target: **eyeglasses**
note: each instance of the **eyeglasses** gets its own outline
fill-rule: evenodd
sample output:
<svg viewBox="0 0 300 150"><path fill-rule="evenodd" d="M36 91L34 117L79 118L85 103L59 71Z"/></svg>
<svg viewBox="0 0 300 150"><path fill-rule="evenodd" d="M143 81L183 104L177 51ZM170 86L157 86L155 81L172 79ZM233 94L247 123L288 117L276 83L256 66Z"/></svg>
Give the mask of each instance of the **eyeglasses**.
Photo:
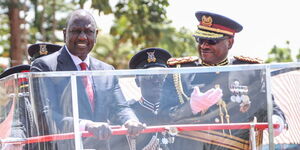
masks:
<svg viewBox="0 0 300 150"><path fill-rule="evenodd" d="M200 37L195 37L195 40L201 45L204 43L206 43L210 45L215 45L224 40L226 39L209 39L211 40L204 39L198 38Z"/></svg>

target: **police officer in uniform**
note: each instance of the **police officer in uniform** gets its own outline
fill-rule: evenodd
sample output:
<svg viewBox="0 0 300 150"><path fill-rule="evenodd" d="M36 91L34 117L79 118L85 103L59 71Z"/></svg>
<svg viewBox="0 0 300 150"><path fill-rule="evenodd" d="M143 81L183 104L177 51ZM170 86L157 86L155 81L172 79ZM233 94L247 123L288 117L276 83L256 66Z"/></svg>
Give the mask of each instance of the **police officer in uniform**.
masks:
<svg viewBox="0 0 300 150"><path fill-rule="evenodd" d="M267 107L265 87L265 80L262 72L258 70L251 70L247 71L223 72L193 74L176 74L168 76L163 87L163 91L159 116L166 122L178 124L183 123L203 123L208 124L223 123L236 123L257 121L258 122L267 122ZM168 64L172 67L191 67L214 66L220 66L244 64L259 64L262 60L247 57L239 56L232 58L228 58L228 53L233 45L235 33L240 32L243 28L239 23L227 17L218 14L202 11L200 11L195 14L199 22L198 29L193 35L198 43L198 51L200 58L194 57L172 58L168 60ZM178 134L171 149L195 149L250 149L251 145L249 141L249 130L222 130L218 131L202 131L182 132ZM275 130L275 134L279 134L283 129L285 122L284 114L276 104L273 104L273 123L280 123L280 128ZM261 131L257 136L257 146L261 147Z"/></svg>
<svg viewBox="0 0 300 150"><path fill-rule="evenodd" d="M48 135L54 133L56 133L56 128L52 122L51 120L48 120L43 116L50 110L46 109L37 107L40 106L44 106L47 101L41 99L39 100L35 100L32 104L34 107L36 112L44 112L42 113L36 113L36 116L35 116L38 121L37 128L38 132L38 136L44 135ZM27 51L30 57L30 61L32 62L36 59L53 53L61 49L63 47L60 45L55 44L51 43L47 43L43 42L42 43L38 43L32 44L28 47ZM52 142L42 142L37 144L37 149L57 149L55 144ZM41 90L39 89L34 89L35 93L32 94L36 94L40 92L36 91L37 90Z"/></svg>
<svg viewBox="0 0 300 150"><path fill-rule="evenodd" d="M40 134L46 132L45 128L48 128L47 125L42 125L34 121L34 111L29 96L30 96L29 91L29 87L28 78L19 76L18 83L18 96L19 102L17 106L19 111L19 115L20 120L14 124L11 136L12 137L22 138L38 136L38 132ZM37 58L47 55L59 50L62 46L56 44L46 43L37 43L29 46L27 50L31 61L33 61ZM16 73L20 73L29 72L31 65L23 64L6 69L0 76L0 80L1 79ZM10 145L5 148L11 149L13 148L17 149L19 148L29 150L38 149L42 148L43 149L53 149L53 145L48 142L44 143L34 144L28 144L24 146L16 145ZM36 103L43 102L41 101L36 101ZM36 130L40 130L39 132Z"/></svg>
<svg viewBox="0 0 300 150"><path fill-rule="evenodd" d="M14 121L12 127L12 131L10 137L21 138L31 137L37 135L36 126L36 125L34 121L33 112L29 98L28 81L28 80L25 76L19 75L17 85L18 83L18 92L16 106L15 110L19 110L17 112L18 116L15 118L19 118L18 119ZM7 69L0 75L0 79L4 79L4 78L16 73L22 73L29 72L30 66L31 65L19 65ZM10 149L22 149L23 145L17 145L8 145L4 146L5 148ZM36 148L36 144L28 144L24 146L24 148L25 149L31 150ZM6 86L7 90L11 88L7 87ZM10 79L6 80L9 82Z"/></svg>
<svg viewBox="0 0 300 150"><path fill-rule="evenodd" d="M30 61L32 62L33 61L37 58L47 55L51 54L61 49L63 47L60 45L49 43L35 43L37 44L33 44L28 47L28 53L30 57Z"/></svg>
<svg viewBox="0 0 300 150"><path fill-rule="evenodd" d="M135 99L128 101L132 109L140 121L145 123L149 126L154 125L160 125L159 117L157 116L160 103L161 89L166 76L165 74L155 74L151 75L137 75L135 78L136 85L140 88L141 92L141 98L137 100ZM129 149L132 150L156 150L161 149L168 150L166 141L171 140L167 134L156 133L152 134L142 134L135 138L126 137L122 136L123 137L120 143L113 139L112 145L112 149L124 149L128 141ZM163 49L159 48L147 48L140 51L134 55L131 59L129 63L129 69L144 69L163 68L167 68L167 60L172 57L169 52Z"/></svg>

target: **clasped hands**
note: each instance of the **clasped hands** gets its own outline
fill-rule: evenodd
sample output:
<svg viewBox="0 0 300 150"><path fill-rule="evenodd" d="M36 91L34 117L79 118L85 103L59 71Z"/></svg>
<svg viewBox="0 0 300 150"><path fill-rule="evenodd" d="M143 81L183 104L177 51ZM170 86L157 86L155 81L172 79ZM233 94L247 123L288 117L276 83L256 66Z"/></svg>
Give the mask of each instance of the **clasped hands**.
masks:
<svg viewBox="0 0 300 150"><path fill-rule="evenodd" d="M194 89L191 95L190 104L193 114L196 114L207 109L218 102L221 98L223 95L222 90L219 88L213 88L209 90L204 93L200 92L199 87L194 87Z"/></svg>
<svg viewBox="0 0 300 150"><path fill-rule="evenodd" d="M95 136L100 140L108 140L112 135L112 130L109 124L104 122L96 122L89 121L86 125L86 130L90 133L91 133ZM127 120L123 125L124 127L128 129L128 135L131 136L138 136L146 127L146 125L139 122L140 121L134 120Z"/></svg>

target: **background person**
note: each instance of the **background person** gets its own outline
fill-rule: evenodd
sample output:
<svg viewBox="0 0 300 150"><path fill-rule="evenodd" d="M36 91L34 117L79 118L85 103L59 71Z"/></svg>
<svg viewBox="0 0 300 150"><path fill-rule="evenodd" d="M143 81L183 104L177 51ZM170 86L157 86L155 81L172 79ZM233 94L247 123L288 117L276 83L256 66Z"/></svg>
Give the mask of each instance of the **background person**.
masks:
<svg viewBox="0 0 300 150"><path fill-rule="evenodd" d="M40 57L48 55L53 53L61 49L63 47L60 45L49 43L35 43L37 44L32 44L28 47L27 51L30 57L30 61L32 62L36 59Z"/></svg>
<svg viewBox="0 0 300 150"><path fill-rule="evenodd" d="M1 135L6 135L3 133L8 132L10 138L23 138L32 137L37 135L36 127L36 123L34 122L33 111L31 105L30 98L29 100L28 78L26 77L18 76L17 82L11 78L5 78L16 73L22 73L29 72L30 65L19 65L7 69L0 75L0 79L4 79L0 82L9 83L5 85L11 87L6 87L1 90L1 92L6 91L4 96L0 96L3 98L9 98L14 97L14 108L16 108L11 111L14 111L13 115L11 116L12 122L10 130L6 130L7 127L4 129L0 127L0 131ZM31 150L36 148L36 144L28 144L24 145L20 144L6 144L1 148L4 150L21 150L26 149ZM17 91L14 91L15 83L17 83ZM4 110L1 108L2 112ZM13 101L12 99L9 101ZM17 93L17 95L14 94Z"/></svg>
<svg viewBox="0 0 300 150"><path fill-rule="evenodd" d="M149 126L150 125L161 125L158 115L158 109L159 109L162 86L166 76L165 74L151 74L149 75L136 75L135 80L136 85L140 88L141 94L140 99L133 99L128 101L131 107L141 122L145 123ZM163 136L159 133L155 133L151 134L144 134L140 135L136 138L133 138L121 136L113 139L112 145L112 149L118 150L122 149L122 150L126 149L126 145L130 145L128 149L133 149L134 146L137 150L148 149L146 150L168 149L167 146L168 143L162 143L162 138L167 141L168 135ZM171 54L167 51L163 49L159 48L147 48L140 51L134 55L131 59L129 63L129 69L144 69L167 68L167 59L171 58Z"/></svg>

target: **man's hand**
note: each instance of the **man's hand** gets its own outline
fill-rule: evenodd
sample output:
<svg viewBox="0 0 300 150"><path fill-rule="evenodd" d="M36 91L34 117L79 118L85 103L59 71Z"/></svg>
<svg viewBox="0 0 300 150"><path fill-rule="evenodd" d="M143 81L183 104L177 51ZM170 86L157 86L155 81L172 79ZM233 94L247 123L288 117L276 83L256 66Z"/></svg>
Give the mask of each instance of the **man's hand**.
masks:
<svg viewBox="0 0 300 150"><path fill-rule="evenodd" d="M138 136L140 133L141 132L146 128L146 125L139 122L140 121L134 120L129 120L124 123L124 127L128 129L128 132L129 136Z"/></svg>
<svg viewBox="0 0 300 150"><path fill-rule="evenodd" d="M102 122L96 122L88 121L86 124L86 130L90 133L91 133L95 136L100 140L108 140L112 135L112 131L108 123Z"/></svg>
<svg viewBox="0 0 300 150"><path fill-rule="evenodd" d="M202 111L207 109L218 102L221 98L223 95L222 90L218 88L213 88L204 93L201 93L199 89L199 87L194 87L194 89L191 95L190 105L192 109L192 112L195 114Z"/></svg>

